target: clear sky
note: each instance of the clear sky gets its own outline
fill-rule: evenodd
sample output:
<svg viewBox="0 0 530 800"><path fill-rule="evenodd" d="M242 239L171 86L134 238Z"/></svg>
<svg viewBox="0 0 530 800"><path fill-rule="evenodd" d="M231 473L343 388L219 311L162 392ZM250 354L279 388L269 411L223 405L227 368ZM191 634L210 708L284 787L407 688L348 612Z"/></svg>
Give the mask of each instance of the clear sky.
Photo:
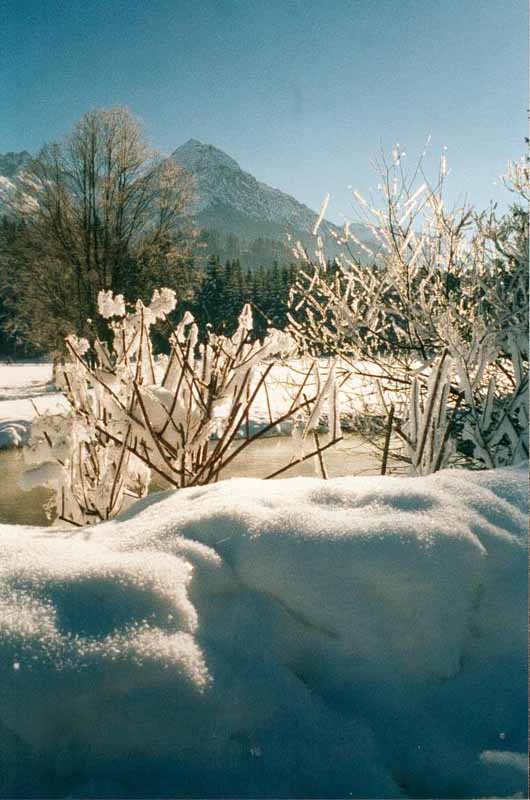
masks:
<svg viewBox="0 0 530 800"><path fill-rule="evenodd" d="M493 184L507 160L522 155L527 127L528 85L527 0L228 0L1 0L0 5L0 152L26 149L34 153L43 142L61 138L84 111L98 106L127 105L144 121L150 142L166 154L191 137L219 146L256 177L291 194L316 209L327 191L332 194L331 217L350 212L349 184L365 192L375 182L369 161L382 145L387 152L397 140L405 147L411 162L431 132L433 158L447 145L452 195L466 192L479 206L504 196Z"/></svg>

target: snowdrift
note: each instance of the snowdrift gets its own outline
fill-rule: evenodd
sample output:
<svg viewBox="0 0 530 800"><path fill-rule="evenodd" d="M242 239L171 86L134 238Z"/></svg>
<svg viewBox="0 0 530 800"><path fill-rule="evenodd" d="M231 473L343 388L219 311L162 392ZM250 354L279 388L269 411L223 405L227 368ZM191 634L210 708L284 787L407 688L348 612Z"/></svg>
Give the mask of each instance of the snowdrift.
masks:
<svg viewBox="0 0 530 800"><path fill-rule="evenodd" d="M389 478L297 479L272 482L244 479L147 497L114 522L73 531L0 525L0 796L5 797L280 797L445 798L526 796L527 653L527 467L486 472L445 471L429 478Z"/></svg>

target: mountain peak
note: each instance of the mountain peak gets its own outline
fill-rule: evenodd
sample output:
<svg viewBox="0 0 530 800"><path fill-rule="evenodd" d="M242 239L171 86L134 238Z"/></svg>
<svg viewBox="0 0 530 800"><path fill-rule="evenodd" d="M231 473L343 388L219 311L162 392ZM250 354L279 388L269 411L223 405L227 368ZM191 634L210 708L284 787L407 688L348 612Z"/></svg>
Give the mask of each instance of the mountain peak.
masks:
<svg viewBox="0 0 530 800"><path fill-rule="evenodd" d="M315 213L292 197L257 180L249 173L241 169L237 162L220 149L192 138L176 149L172 155L173 160L192 175L195 189L195 198L189 210L204 226L220 230L236 228L240 236L245 229L252 230L255 239L259 235L284 241L288 232L296 232L296 237L311 232L317 218Z"/></svg>
<svg viewBox="0 0 530 800"><path fill-rule="evenodd" d="M221 150L209 144L205 144L195 138L191 138L175 150L172 155L173 160L192 173L202 172L217 167L223 167L240 172L241 170L237 162Z"/></svg>

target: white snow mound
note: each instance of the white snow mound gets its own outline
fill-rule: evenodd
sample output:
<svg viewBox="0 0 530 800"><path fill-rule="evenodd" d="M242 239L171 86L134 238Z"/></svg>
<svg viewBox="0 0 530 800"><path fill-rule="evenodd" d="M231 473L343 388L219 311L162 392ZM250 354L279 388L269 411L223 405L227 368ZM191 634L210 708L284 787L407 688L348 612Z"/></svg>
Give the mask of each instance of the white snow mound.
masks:
<svg viewBox="0 0 530 800"><path fill-rule="evenodd" d="M77 531L0 525L0 797L268 797L449 798L526 796L527 467L486 472L445 471L429 478L345 478L326 481L303 478L273 482L245 479L148 497L113 522Z"/></svg>

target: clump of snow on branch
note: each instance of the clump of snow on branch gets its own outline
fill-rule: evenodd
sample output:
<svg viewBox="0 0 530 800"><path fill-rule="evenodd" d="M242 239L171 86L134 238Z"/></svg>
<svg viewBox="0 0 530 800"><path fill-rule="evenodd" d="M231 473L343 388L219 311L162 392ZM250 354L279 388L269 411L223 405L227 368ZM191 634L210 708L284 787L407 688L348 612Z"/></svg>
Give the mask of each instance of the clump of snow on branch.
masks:
<svg viewBox="0 0 530 800"><path fill-rule="evenodd" d="M107 319L114 316L125 316L125 304L123 295L113 295L111 290L106 291L100 290L98 297L98 309L99 313L103 318Z"/></svg>

